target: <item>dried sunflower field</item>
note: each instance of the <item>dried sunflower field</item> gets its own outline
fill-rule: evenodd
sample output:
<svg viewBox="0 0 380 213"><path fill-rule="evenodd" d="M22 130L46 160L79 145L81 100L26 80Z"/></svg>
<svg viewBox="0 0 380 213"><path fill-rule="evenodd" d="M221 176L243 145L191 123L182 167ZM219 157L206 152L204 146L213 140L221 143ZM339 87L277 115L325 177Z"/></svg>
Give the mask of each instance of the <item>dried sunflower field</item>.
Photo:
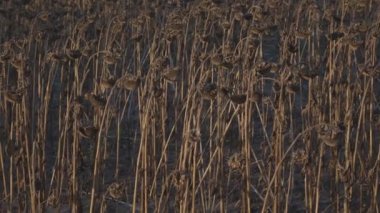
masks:
<svg viewBox="0 0 380 213"><path fill-rule="evenodd" d="M380 212L380 60L380 1L371 0L209 0L2 0L0 7L0 212L266 212Z"/></svg>

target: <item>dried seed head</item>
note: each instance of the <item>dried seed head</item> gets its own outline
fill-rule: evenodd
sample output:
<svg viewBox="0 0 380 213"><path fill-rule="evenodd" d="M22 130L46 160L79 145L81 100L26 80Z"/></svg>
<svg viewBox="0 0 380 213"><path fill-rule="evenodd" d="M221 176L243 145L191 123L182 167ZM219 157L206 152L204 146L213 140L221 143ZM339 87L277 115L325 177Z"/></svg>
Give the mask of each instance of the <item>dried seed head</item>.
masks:
<svg viewBox="0 0 380 213"><path fill-rule="evenodd" d="M221 87L219 90L219 91L222 96L223 97L228 98L229 97L231 93L231 89L227 87L223 86L225 87Z"/></svg>
<svg viewBox="0 0 380 213"><path fill-rule="evenodd" d="M162 75L166 80L174 82L175 81L176 81L179 75L179 69L180 71L179 67L176 67L172 68L167 68L163 71Z"/></svg>
<svg viewBox="0 0 380 213"><path fill-rule="evenodd" d="M343 166L338 162L337 166L338 172L339 177L342 182L345 183L350 183L352 180L352 174L350 165Z"/></svg>
<svg viewBox="0 0 380 213"><path fill-rule="evenodd" d="M273 90L275 93L279 93L281 91L281 87L282 87L280 83L276 82L274 82L273 85Z"/></svg>
<svg viewBox="0 0 380 213"><path fill-rule="evenodd" d="M311 34L310 30L303 30L297 29L299 30L296 30L295 36L300 39L305 39L309 38Z"/></svg>
<svg viewBox="0 0 380 213"><path fill-rule="evenodd" d="M335 147L337 146L339 141L339 137L343 131L343 128L340 126L336 124L323 124L318 130L318 136L322 141L324 144L330 147Z"/></svg>
<svg viewBox="0 0 380 213"><path fill-rule="evenodd" d="M226 30L230 28L231 24L230 21L226 20L224 20L221 24L222 28Z"/></svg>
<svg viewBox="0 0 380 213"><path fill-rule="evenodd" d="M248 33L249 37L254 37L258 35L262 35L265 34L268 29L268 26L266 24L262 23L257 23L253 24L249 29L249 32Z"/></svg>
<svg viewBox="0 0 380 213"><path fill-rule="evenodd" d="M327 38L332 41L335 41L345 36L346 35L342 32L341 32L335 31L337 32L334 32L328 35Z"/></svg>
<svg viewBox="0 0 380 213"><path fill-rule="evenodd" d="M109 65L113 65L114 64L117 62L118 58L116 54L108 53L104 56L104 60L105 64Z"/></svg>
<svg viewBox="0 0 380 213"><path fill-rule="evenodd" d="M159 57L154 60L154 61L151 65L151 67L154 71L159 72L163 70L169 65L170 65L170 59L167 57Z"/></svg>
<svg viewBox="0 0 380 213"><path fill-rule="evenodd" d="M59 203L59 198L53 193L52 193L48 196L47 201L48 206L57 207Z"/></svg>
<svg viewBox="0 0 380 213"><path fill-rule="evenodd" d="M222 55L220 54L216 54L212 56L210 60L211 60L211 64L212 64L216 66L220 66L224 61L224 59Z"/></svg>
<svg viewBox="0 0 380 213"><path fill-rule="evenodd" d="M352 38L347 41L349 45L349 46L352 50L356 50L358 48L363 44L364 44L364 41L360 40L356 38Z"/></svg>
<svg viewBox="0 0 380 213"><path fill-rule="evenodd" d="M233 94L235 95L230 95L229 97L232 102L236 104L241 104L245 103L247 99L247 95L245 94Z"/></svg>
<svg viewBox="0 0 380 213"><path fill-rule="evenodd" d="M294 94L298 92L299 90L299 85L295 83L288 83L286 86L286 91L291 94Z"/></svg>
<svg viewBox="0 0 380 213"><path fill-rule="evenodd" d="M4 94L5 100L6 100L12 103L16 104L20 104L22 101L22 100L25 90L15 90L17 91L7 90L9 91L5 91Z"/></svg>
<svg viewBox="0 0 380 213"><path fill-rule="evenodd" d="M358 69L359 73L365 76L369 77L373 76L374 71L374 67L367 65L363 64L359 64L358 67Z"/></svg>
<svg viewBox="0 0 380 213"><path fill-rule="evenodd" d="M160 81L158 80L156 81L154 81L153 86L153 96L156 98L160 98L162 95L164 91L161 86L160 83Z"/></svg>
<svg viewBox="0 0 380 213"><path fill-rule="evenodd" d="M112 198L115 199L122 199L125 194L125 184L121 182L114 182L108 186L107 191Z"/></svg>
<svg viewBox="0 0 380 213"><path fill-rule="evenodd" d="M116 81L114 77L112 77L106 78L104 77L100 79L99 85L102 92L103 92L107 89L110 89L115 85Z"/></svg>
<svg viewBox="0 0 380 213"><path fill-rule="evenodd" d="M225 69L231 70L233 68L233 64L229 62L226 61L222 63L221 62L220 67L221 67Z"/></svg>
<svg viewBox="0 0 380 213"><path fill-rule="evenodd" d="M61 53L49 52L47 56L47 59L50 60L58 62L66 62L68 59L67 55L63 53Z"/></svg>
<svg viewBox="0 0 380 213"><path fill-rule="evenodd" d="M292 157L293 161L295 164L299 164L303 165L307 162L308 156L305 150L301 149L299 149L294 152L293 153Z"/></svg>
<svg viewBox="0 0 380 213"><path fill-rule="evenodd" d="M203 99L210 100L216 99L215 98L217 94L217 85L214 83L208 82L210 83L206 83L200 87L199 91Z"/></svg>
<svg viewBox="0 0 380 213"><path fill-rule="evenodd" d="M7 156L12 156L18 153L20 149L21 148L17 145L16 145L14 140L8 140L8 142L6 144L6 149L5 149L7 154L9 155Z"/></svg>
<svg viewBox="0 0 380 213"><path fill-rule="evenodd" d="M49 20L50 15L51 15L49 11L43 11L39 13L37 17L41 20L46 22L50 21Z"/></svg>
<svg viewBox="0 0 380 213"><path fill-rule="evenodd" d="M255 91L254 91L252 95L249 99L251 102L259 103L261 101L262 97L262 96L261 92Z"/></svg>
<svg viewBox="0 0 380 213"><path fill-rule="evenodd" d="M287 45L287 49L289 52L290 53L295 54L293 53L297 53L298 49L297 44L296 43L288 42Z"/></svg>
<svg viewBox="0 0 380 213"><path fill-rule="evenodd" d="M243 154L241 153L234 153L228 160L228 165L231 170L240 170L244 169L245 165L245 158Z"/></svg>
<svg viewBox="0 0 380 213"><path fill-rule="evenodd" d="M176 188L178 190L182 190L186 183L189 177L189 176L188 172L184 171L175 170L170 174L171 180L173 184Z"/></svg>
<svg viewBox="0 0 380 213"><path fill-rule="evenodd" d="M106 100L100 96L90 93L86 93L84 97L85 99L89 101L94 108L98 109L102 109L104 108L106 104Z"/></svg>
<svg viewBox="0 0 380 213"><path fill-rule="evenodd" d="M272 66L271 63L265 62L260 62L262 63L258 63L255 68L256 68L257 73L263 76L267 75L271 70Z"/></svg>
<svg viewBox="0 0 380 213"><path fill-rule="evenodd" d="M304 65L300 67L299 68L297 73L299 77L305 80L309 81L313 79L318 76L318 72L315 70L311 71L313 70L308 70L308 68Z"/></svg>
<svg viewBox="0 0 380 213"><path fill-rule="evenodd" d="M23 70L25 66L26 60L25 58L20 55L19 54L16 58L15 56L11 62L12 66L18 71Z"/></svg>
<svg viewBox="0 0 380 213"><path fill-rule="evenodd" d="M10 50L6 50L2 52L0 56L0 62L4 63L10 60L11 58L12 60L13 55L11 51Z"/></svg>
<svg viewBox="0 0 380 213"><path fill-rule="evenodd" d="M253 14L249 12L247 14L246 12L243 16L244 20L249 21L251 21L253 18Z"/></svg>
<svg viewBox="0 0 380 213"><path fill-rule="evenodd" d="M143 34L139 32L140 33L134 33L131 38L132 41L139 42L142 40L143 36Z"/></svg>
<svg viewBox="0 0 380 213"><path fill-rule="evenodd" d="M93 126L87 126L85 127L79 127L78 131L81 136L85 138L95 138L97 136L98 132L98 128L97 128Z"/></svg>
<svg viewBox="0 0 380 213"><path fill-rule="evenodd" d="M141 78L137 76L128 73L124 75L124 76L117 80L116 85L118 88L123 89L129 90L132 91L138 88L141 82Z"/></svg>
<svg viewBox="0 0 380 213"><path fill-rule="evenodd" d="M201 138L200 131L195 129L191 130L190 129L189 136L189 142L192 143L196 143L200 142Z"/></svg>
<svg viewBox="0 0 380 213"><path fill-rule="evenodd" d="M68 50L66 51L66 55L71 59L73 60L78 59L81 55L82 57L82 54L80 50L78 49L71 49L73 50Z"/></svg>
<svg viewBox="0 0 380 213"><path fill-rule="evenodd" d="M84 102L82 97L81 96L77 96L74 100L72 105L74 117L79 119L80 118L82 117L84 110L83 112L84 106Z"/></svg>

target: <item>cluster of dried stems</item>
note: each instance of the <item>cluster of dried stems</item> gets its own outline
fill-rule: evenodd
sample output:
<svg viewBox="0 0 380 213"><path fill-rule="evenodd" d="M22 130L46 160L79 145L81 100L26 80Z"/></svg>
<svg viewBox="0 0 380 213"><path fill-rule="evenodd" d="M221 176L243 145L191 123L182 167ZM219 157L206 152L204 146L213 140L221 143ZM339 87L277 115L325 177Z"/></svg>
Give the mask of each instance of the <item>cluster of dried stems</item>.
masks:
<svg viewBox="0 0 380 213"><path fill-rule="evenodd" d="M0 132L0 211L39 212L83 212L277 212L379 212L380 127L379 78L380 3L372 0L257 0L171 0L126 0L104 1L88 0L21 0L0 2Z"/></svg>

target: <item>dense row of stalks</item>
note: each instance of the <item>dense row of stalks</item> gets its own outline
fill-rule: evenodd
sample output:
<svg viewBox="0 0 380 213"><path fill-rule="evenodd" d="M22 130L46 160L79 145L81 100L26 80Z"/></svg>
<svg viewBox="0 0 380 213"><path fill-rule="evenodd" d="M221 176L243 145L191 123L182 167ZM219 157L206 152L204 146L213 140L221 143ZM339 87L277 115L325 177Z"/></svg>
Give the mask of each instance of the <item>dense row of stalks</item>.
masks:
<svg viewBox="0 0 380 213"><path fill-rule="evenodd" d="M39 212L44 211L81 212L280 212L379 212L380 128L379 77L380 4L371 0L330 1L296 0L204 0L140 1L122 0L110 1L80 0L63 1L53 0L10 0L0 2L0 62L0 211Z"/></svg>

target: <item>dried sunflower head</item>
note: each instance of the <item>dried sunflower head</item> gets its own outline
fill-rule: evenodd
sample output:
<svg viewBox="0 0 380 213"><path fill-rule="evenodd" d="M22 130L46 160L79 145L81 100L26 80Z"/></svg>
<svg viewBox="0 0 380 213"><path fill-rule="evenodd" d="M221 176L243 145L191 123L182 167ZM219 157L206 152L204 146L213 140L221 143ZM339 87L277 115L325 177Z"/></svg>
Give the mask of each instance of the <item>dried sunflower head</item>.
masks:
<svg viewBox="0 0 380 213"><path fill-rule="evenodd" d="M121 182L114 182L110 184L107 189L108 194L114 199L118 199L116 200L123 198L123 197L125 194L125 183Z"/></svg>
<svg viewBox="0 0 380 213"><path fill-rule="evenodd" d="M97 128L94 126L88 126L84 127L79 127L78 131L81 136L85 138L95 138L98 133L98 128Z"/></svg>
<svg viewBox="0 0 380 213"><path fill-rule="evenodd" d="M318 130L318 136L322 141L324 144L330 147L336 147L338 144L341 133L343 133L343 127L339 125L335 124L323 124Z"/></svg>
<svg viewBox="0 0 380 213"><path fill-rule="evenodd" d="M179 75L179 71L180 71L179 67L174 67L172 68L167 68L163 71L162 76L167 80L173 82L177 80Z"/></svg>
<svg viewBox="0 0 380 213"><path fill-rule="evenodd" d="M104 108L106 104L106 100L102 97L98 95L96 95L92 93L86 93L84 96L85 99L89 101L94 108L98 109L102 109Z"/></svg>
<svg viewBox="0 0 380 213"><path fill-rule="evenodd" d="M245 103L247 99L247 95L245 94L232 94L234 95L230 95L229 97L232 102L236 104L243 104Z"/></svg>
<svg viewBox="0 0 380 213"><path fill-rule="evenodd" d="M116 82L115 78L111 76L112 77L105 78L107 77L103 77L99 80L99 84L100 88L103 92L108 89L110 89L114 86Z"/></svg>
<svg viewBox="0 0 380 213"><path fill-rule="evenodd" d="M132 91L138 88L141 82L141 78L137 76L130 74L127 73L127 74L122 77L116 82L116 86L121 89L124 89Z"/></svg>
<svg viewBox="0 0 380 213"><path fill-rule="evenodd" d="M231 170L240 170L244 168L245 164L245 158L243 154L241 153L234 153L228 160L228 165Z"/></svg>
<svg viewBox="0 0 380 213"><path fill-rule="evenodd" d="M200 89L199 87L199 91L203 99L210 100L216 99L215 98L217 94L217 85L215 83L209 82L203 85L202 84Z"/></svg>

